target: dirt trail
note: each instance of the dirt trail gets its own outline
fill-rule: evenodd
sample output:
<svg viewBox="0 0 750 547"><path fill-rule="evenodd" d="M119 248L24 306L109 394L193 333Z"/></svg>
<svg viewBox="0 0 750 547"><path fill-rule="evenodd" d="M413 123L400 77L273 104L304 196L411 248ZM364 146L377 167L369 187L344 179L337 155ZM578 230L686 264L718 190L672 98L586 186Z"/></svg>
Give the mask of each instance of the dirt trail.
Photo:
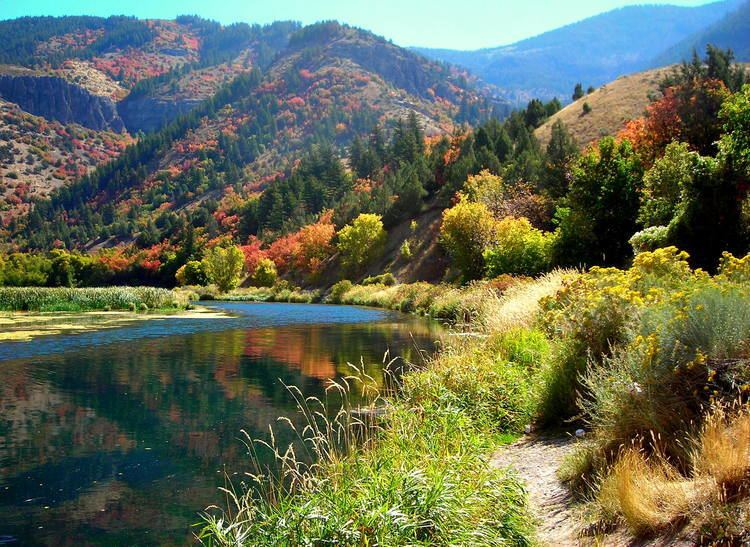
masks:
<svg viewBox="0 0 750 547"><path fill-rule="evenodd" d="M582 547L595 546L618 547L689 547L697 544L694 538L677 532L673 535L649 540L636 540L623 529L614 530L604 536L591 536L581 533L581 522L568 490L557 478L556 473L564 457L575 448L575 438L569 435L550 435L540 434L526 436L515 443L501 448L492 456L491 465L497 468L512 468L524 483L528 493L532 512L537 521L537 538L541 546L566 547Z"/></svg>
<svg viewBox="0 0 750 547"><path fill-rule="evenodd" d="M557 479L556 472L564 456L572 450L575 444L574 438L567 436L555 436L532 435L523 438L513 444L498 450L492 458L491 465L500 468L513 468L527 488L532 511L538 522L538 539L541 545L560 546L576 546L581 544L578 539L577 520L572 509L572 503L568 489Z"/></svg>

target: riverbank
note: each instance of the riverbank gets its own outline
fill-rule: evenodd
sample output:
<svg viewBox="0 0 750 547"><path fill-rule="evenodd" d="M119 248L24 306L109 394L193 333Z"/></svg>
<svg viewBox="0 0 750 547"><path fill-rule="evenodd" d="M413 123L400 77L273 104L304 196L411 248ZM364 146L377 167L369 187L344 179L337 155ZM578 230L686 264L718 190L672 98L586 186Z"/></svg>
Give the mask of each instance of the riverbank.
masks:
<svg viewBox="0 0 750 547"><path fill-rule="evenodd" d="M307 444L320 459L312 467L303 466L286 447L274 447L288 481L279 484L257 476L261 496L236 494L230 513L210 513L202 536L220 544L263 544L320 542L397 544L528 544L534 541L534 519L513 469L490 464L490 456L498 445L528 429L581 429L559 469L545 469L546 477L556 470L575 500L586 500L580 514L586 517L563 532L579 537L585 531L599 540L614 529L622 537L637 538L667 534L696 541L745 542L750 528L750 422L747 401L750 384L750 258L725 257L716 277L690 268L685 254L671 248L640 254L629 270L595 268L585 274L558 272L541 278L477 283L464 288L423 284L355 286L342 281L326 295L329 302L375 306L430 315L476 331L484 336L453 337L433 360L406 373L396 394L373 399L386 410L365 414L380 419L355 420L362 413L344 407L333 423L320 423L302 397L299 403L312 422ZM348 431L355 440L342 448L332 437ZM544 529L544 537L556 537L556 530Z"/></svg>
<svg viewBox="0 0 750 547"><path fill-rule="evenodd" d="M491 454L500 446L514 440L533 419L540 366L550 348L542 332L518 327L532 324L542 298L553 294L572 273L558 272L537 280L518 280L503 287L482 283L463 289L423 284L394 286L374 285L360 287L345 283L335 286L327 297L328 302L374 306L427 315L461 324L484 336L453 337L429 363L414 363L394 394L372 393L372 411L365 412L344 406L341 412L314 412L319 404L300 397L300 409L308 418L307 446L320 459L309 467L283 446L273 447L286 482L269 481L261 468L254 482L261 496L234 494L230 514L210 513L202 537L215 543L264 545L320 543L401 545L464 544L496 544L531 545L534 540L534 521L526 503L525 490L512 471L490 465ZM353 373L352 382L368 383L368 379ZM513 324L502 320L503 315L513 315ZM339 442L343 432L348 442ZM343 384L335 390L346 392Z"/></svg>
<svg viewBox="0 0 750 547"><path fill-rule="evenodd" d="M573 270L559 270L539 279L506 276L492 280L477 281L462 287L450 284L433 284L422 282L407 284L389 284L375 283L363 285L356 285L346 280L337 283L327 290L308 290L292 287L284 283L272 287L244 288L221 294L210 289L196 287L189 289L203 300L253 302L320 303L363 306L393 310L432 318L454 327L476 331L490 331L530 325L530 317L525 308L533 309L539 300L554 293L563 281L576 275Z"/></svg>

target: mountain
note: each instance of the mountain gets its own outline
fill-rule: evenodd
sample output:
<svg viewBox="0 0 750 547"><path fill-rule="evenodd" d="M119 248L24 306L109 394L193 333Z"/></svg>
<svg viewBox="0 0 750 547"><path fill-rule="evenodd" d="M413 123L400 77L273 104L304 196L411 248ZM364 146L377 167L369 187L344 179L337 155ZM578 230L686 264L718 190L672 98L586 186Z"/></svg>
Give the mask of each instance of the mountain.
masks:
<svg viewBox="0 0 750 547"><path fill-rule="evenodd" d="M70 183L95 169L98 164L105 163L116 157L133 141L128 135L110 131L98 131L76 124L63 124L24 112L18 105L0 99L0 216L11 211L20 214L27 211L32 200L46 197L55 189Z"/></svg>
<svg viewBox="0 0 750 547"><path fill-rule="evenodd" d="M533 98L568 100L576 83L581 82L586 86L599 86L620 76L654 67L654 59L664 51L718 21L738 6L738 0L730 0L696 7L681 7L665 5L650 5L623 7L507 46L472 51L438 50L418 48L419 52L429 57L466 67L485 81L505 91L508 97L522 104Z"/></svg>
<svg viewBox="0 0 750 547"><path fill-rule="evenodd" d="M70 185L55 190L50 201L39 201L30 223L55 222L57 227L42 238L36 233L35 247L49 247L56 238L76 247L87 244L103 235L91 227L105 225L113 242L126 240L156 222L166 222L182 211L202 208L208 217L221 199L246 199L284 177L306 151L331 145L333 154L348 146L355 136L366 134L378 125L387 135L411 115L427 136L451 134L464 122L475 122L493 113L505 114L508 105L494 103L465 71L429 60L365 31L331 22L295 29L270 47L262 29L254 31L260 38L245 46L217 64L203 63L195 55L190 66L155 62L151 78L137 79L151 54L170 57L194 55L185 49L174 49L175 42L192 43L187 38L169 35L171 47L153 50L153 34L144 44L106 52L104 58L117 57L117 79L100 58L82 54L32 68L37 71L56 71L57 77L70 81L70 77L60 71L71 70L71 63L99 66L99 74L109 75L108 88L127 129L153 124L156 129L123 151L121 157ZM187 111L173 118L159 109L159 103ZM172 22L149 22L148 29L175 28ZM193 29L193 20L178 19L177 23ZM143 68L125 68L130 60ZM201 41L190 51L201 51ZM106 206L107 212L102 220L100 210Z"/></svg>
<svg viewBox="0 0 750 547"><path fill-rule="evenodd" d="M95 129L127 130L132 133L155 130L209 98L237 75L268 65L277 53L285 47L290 35L300 27L297 23L281 22L262 27L243 24L224 26L195 17L183 16L174 21L142 20L125 17L98 18L94 17L29 17L0 22L0 97L20 105L30 113L66 123L73 122Z"/></svg>
<svg viewBox="0 0 750 547"><path fill-rule="evenodd" d="M697 33L688 37L659 55L653 62L654 67L689 58L693 51L704 52L708 43L723 49L732 49L737 59L741 61L750 61L750 1L746 0L734 10L728 13L718 21Z"/></svg>
<svg viewBox="0 0 750 547"><path fill-rule="evenodd" d="M650 98L659 93L660 84L676 67L664 67L621 77L600 87L582 98L570 104L552 116L542 125L535 130L535 135L543 147L549 142L553 124L559 120L563 122L572 136L580 147L584 147L608 135L616 135L628 121L642 116L650 102ZM584 113L584 104L588 104L591 109L588 113Z"/></svg>

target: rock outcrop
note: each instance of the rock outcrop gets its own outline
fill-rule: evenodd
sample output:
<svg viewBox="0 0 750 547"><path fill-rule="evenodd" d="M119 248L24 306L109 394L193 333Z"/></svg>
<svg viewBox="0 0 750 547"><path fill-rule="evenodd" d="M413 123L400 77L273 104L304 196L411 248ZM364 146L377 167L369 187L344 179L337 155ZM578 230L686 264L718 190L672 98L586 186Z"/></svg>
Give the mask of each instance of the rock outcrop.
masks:
<svg viewBox="0 0 750 547"><path fill-rule="evenodd" d="M82 87L72 84L61 78L50 76L0 74L0 97L16 104L29 113L63 123L76 123L95 130L109 130L120 132L125 131L125 125L119 115L115 104L110 98L94 95Z"/></svg>
<svg viewBox="0 0 750 547"><path fill-rule="evenodd" d="M127 128L133 134L139 131L147 132L156 131L175 119L180 115L187 113L200 104L202 100L168 100L145 96L140 96L132 99L126 98L117 105L119 115Z"/></svg>

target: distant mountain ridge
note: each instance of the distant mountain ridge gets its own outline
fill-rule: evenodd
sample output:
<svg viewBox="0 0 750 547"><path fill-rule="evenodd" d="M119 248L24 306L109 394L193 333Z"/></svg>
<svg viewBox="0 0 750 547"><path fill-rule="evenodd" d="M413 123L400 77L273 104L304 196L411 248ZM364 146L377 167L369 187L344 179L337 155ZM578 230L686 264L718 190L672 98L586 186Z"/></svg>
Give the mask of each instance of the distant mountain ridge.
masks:
<svg viewBox="0 0 750 547"><path fill-rule="evenodd" d="M706 46L710 44L725 49L731 49L734 53L737 60L742 61L750 61L750 1L746 0L719 20L675 45L655 58L652 66L659 66L689 58L694 50L700 52L705 51Z"/></svg>
<svg viewBox="0 0 750 547"><path fill-rule="evenodd" d="M666 5L650 5L625 7L592 17L507 46L471 51L440 50L420 48L414 49L429 57L466 67L489 84L496 86L518 103L524 103L532 98L550 99L555 96L568 102L575 83L582 82L586 87L601 85L623 75L679 61L680 53L664 57L665 51L726 19L733 22L733 12L742 6L747 9L748 1L728 0L695 7L682 7ZM745 42L750 40L749 34L744 37Z"/></svg>

